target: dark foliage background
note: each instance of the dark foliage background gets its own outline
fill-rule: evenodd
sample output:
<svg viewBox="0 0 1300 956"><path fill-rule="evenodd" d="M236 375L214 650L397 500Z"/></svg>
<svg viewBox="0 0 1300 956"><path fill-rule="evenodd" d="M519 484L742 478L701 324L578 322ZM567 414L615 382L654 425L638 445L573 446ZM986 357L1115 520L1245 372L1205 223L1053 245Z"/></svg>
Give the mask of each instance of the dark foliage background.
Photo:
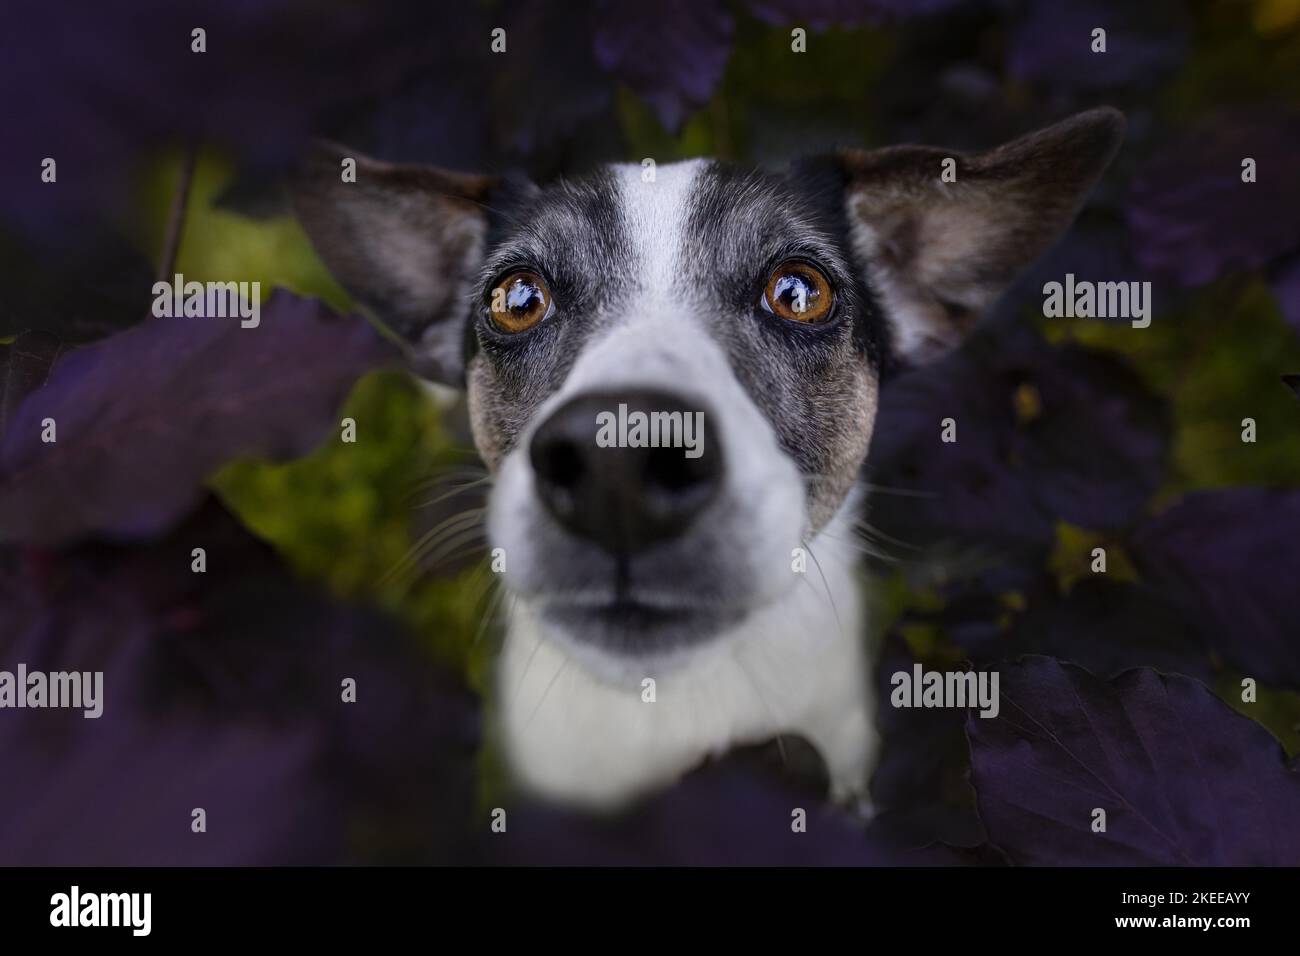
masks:
<svg viewBox="0 0 1300 956"><path fill-rule="evenodd" d="M106 671L104 717L35 710L0 712L0 863L653 862L728 863L1300 863L1300 414L1293 375L1300 367L1300 5L1296 0L1074 0L714 0L320 4L288 0L102 3L60 0L7 11L0 61L0 666ZM793 740L705 768L625 821L596 822L521 803L505 789L487 724L493 595L477 529L475 465L459 408L441 414L396 366L397 354L326 275L284 207L281 185L308 137L321 133L387 159L551 177L603 161L711 156L769 164L830 147L913 141L980 149L1101 102L1128 114L1128 142L1069 236L1013 290L960 353L888 384L870 460L876 592L884 754L871 788L879 814L869 827L825 803ZM888 675L915 663L1000 669L1003 701L998 719L888 707ZM147 318L154 275L171 273L262 282L262 325ZM1041 283L1069 272L1086 279L1153 282L1156 317L1147 330L1101 320L1041 318ZM509 807L508 835L489 836L488 812ZM178 246L165 238L175 202L186 212ZM938 421L958 418L959 443L939 444ZM790 807L809 809L809 833L790 833ZM208 809L208 833L190 833L190 808ZM808 29L807 54L791 53L790 28ZM508 53L490 53L492 28L507 29ZM1107 833L1089 830L1092 807L1108 809ZM340 703L342 678L358 680L358 702ZM343 416L357 422L356 444L337 440ZM1107 29L1107 53L1090 52L1092 28ZM192 548L206 548L208 572L190 572ZM57 159L57 183L40 182L43 158ZM207 30L207 53L191 53L192 28ZM1107 549L1107 573L1092 573L1092 548ZM1256 159L1258 182L1241 182L1242 158ZM40 442L41 420L53 417L58 443ZM1241 442L1244 417L1257 421L1258 441ZM1258 700L1242 701L1242 679L1258 683Z"/></svg>

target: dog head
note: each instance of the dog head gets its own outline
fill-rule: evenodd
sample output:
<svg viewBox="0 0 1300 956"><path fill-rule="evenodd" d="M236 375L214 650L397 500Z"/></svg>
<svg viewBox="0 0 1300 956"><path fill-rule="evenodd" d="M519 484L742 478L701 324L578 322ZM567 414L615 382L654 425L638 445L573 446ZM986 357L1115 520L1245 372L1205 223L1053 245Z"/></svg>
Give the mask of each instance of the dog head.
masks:
<svg viewBox="0 0 1300 956"><path fill-rule="evenodd" d="M489 538L506 553L506 584L546 622L548 632L599 670L637 659L683 657L796 586L790 556L817 535L847 499L868 449L881 379L893 364L923 362L953 346L1018 273L1061 234L1118 146L1124 123L1117 112L1100 108L977 156L915 146L835 153L770 173L699 160L663 166L614 166L545 187L356 158L355 182L340 175L348 152L332 146L315 153L295 198L298 214L321 257L347 289L410 343L415 366L430 379L465 385L476 443L495 480L489 511Z"/></svg>

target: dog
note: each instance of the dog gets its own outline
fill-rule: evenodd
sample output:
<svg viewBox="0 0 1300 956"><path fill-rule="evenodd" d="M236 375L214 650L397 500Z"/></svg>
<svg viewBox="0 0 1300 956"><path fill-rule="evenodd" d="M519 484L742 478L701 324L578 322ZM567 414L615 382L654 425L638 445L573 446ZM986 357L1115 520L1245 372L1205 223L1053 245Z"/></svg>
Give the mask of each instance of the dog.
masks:
<svg viewBox="0 0 1300 956"><path fill-rule="evenodd" d="M860 484L883 381L896 369L930 361L951 349L1020 273L1064 232L1124 138L1121 113L1100 107L977 155L915 145L833 152L772 172L701 159L663 165L613 165L548 185L375 161L330 144L317 144L294 190L294 209L322 261L353 297L407 342L415 371L433 381L465 387L474 441L493 479L486 526L510 598L495 686L504 749L519 784L544 798L597 809L620 807L732 747L798 733L822 754L837 799L864 798L877 744L865 643L866 611L854 535L862 502ZM696 455L671 440L678 422L701 422ZM599 429L617 414L621 441L597 441ZM632 419L665 427L628 429Z"/></svg>

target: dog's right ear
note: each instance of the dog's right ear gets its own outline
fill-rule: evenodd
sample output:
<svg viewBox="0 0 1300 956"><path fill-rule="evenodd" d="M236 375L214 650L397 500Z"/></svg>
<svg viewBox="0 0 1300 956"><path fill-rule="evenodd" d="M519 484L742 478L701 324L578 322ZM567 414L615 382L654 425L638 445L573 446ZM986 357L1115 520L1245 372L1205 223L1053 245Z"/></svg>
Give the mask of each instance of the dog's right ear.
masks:
<svg viewBox="0 0 1300 956"><path fill-rule="evenodd" d="M395 165L365 157L332 143L314 143L300 173L291 186L291 198L297 216L321 259L346 290L409 344L413 367L422 375L445 384L461 385L464 377L463 341L470 310L471 283L483 255L487 226L486 200L496 181L493 177L466 175L425 166Z"/></svg>
<svg viewBox="0 0 1300 956"><path fill-rule="evenodd" d="M1063 234L1124 139L1125 120L1117 110L1101 106L991 150L969 155L932 147L904 145L868 151L843 149L835 156L845 179L845 197L855 252L887 306L893 324L896 351L905 362L921 364L951 349L1022 272ZM946 165L953 178L942 175Z"/></svg>

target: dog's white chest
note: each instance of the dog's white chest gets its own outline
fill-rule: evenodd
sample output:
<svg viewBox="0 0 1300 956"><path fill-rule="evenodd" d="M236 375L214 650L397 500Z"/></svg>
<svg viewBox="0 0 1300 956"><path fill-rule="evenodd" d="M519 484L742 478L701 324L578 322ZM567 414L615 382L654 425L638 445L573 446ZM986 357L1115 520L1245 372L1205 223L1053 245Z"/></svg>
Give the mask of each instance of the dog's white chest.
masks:
<svg viewBox="0 0 1300 956"><path fill-rule="evenodd" d="M544 624L520 601L509 621L498 677L504 740L511 766L523 785L543 796L572 803L607 807L671 782L709 756L721 754L735 745L764 741L784 732L802 734L816 746L827 764L838 795L861 793L875 748L864 648L863 604L850 550L824 538L815 553L821 572L813 562L794 589L734 630L672 665L631 665L619 679L599 679L560 643L544 634Z"/></svg>

